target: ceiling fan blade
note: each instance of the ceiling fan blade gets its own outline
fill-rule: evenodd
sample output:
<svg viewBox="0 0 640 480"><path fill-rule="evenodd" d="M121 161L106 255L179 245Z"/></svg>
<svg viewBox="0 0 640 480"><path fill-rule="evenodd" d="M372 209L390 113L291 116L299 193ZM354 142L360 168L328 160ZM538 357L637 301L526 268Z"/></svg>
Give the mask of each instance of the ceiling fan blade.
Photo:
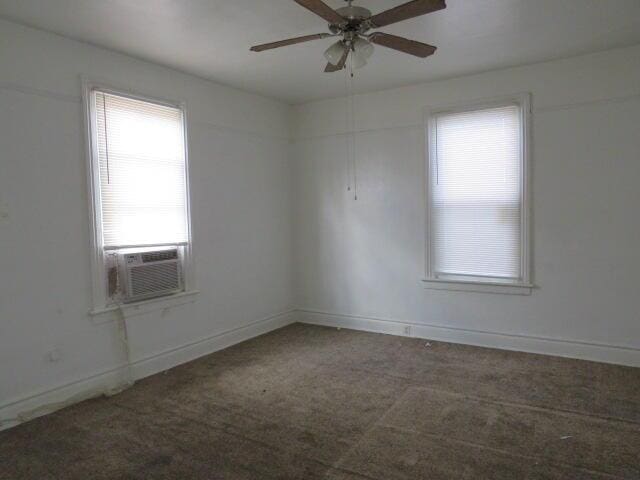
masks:
<svg viewBox="0 0 640 480"><path fill-rule="evenodd" d="M343 56L342 56L337 65L333 65L332 63L328 63L324 71L330 73L340 71L344 68L348 57L349 52L349 48L345 48Z"/></svg>
<svg viewBox="0 0 640 480"><path fill-rule="evenodd" d="M376 32L369 36L369 40L373 43L419 57L424 58L434 54L437 48L434 46L405 38L380 32Z"/></svg>
<svg viewBox="0 0 640 480"><path fill-rule="evenodd" d="M370 21L374 27L381 27L426 14L446 8L445 0L414 0L407 3L385 11L371 17Z"/></svg>
<svg viewBox="0 0 640 480"><path fill-rule="evenodd" d="M292 38L251 47L250 50L256 52L260 52L266 50L277 48L281 47L305 42L313 40L321 39L333 36L332 34L326 33L319 33L321 34L316 34Z"/></svg>
<svg viewBox="0 0 640 480"><path fill-rule="evenodd" d="M339 24L344 22L344 18L341 16L334 10L328 6L321 0L294 0L295 2L304 7L323 18L327 21L332 24Z"/></svg>

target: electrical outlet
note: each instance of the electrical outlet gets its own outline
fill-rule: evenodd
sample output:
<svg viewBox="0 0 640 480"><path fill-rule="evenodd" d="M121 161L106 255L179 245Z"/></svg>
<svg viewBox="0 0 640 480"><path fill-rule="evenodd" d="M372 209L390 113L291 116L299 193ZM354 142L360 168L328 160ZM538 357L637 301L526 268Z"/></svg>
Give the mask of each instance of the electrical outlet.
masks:
<svg viewBox="0 0 640 480"><path fill-rule="evenodd" d="M46 357L49 362L54 363L58 362L61 358L61 354L59 350L57 349L53 349L47 353Z"/></svg>
<svg viewBox="0 0 640 480"><path fill-rule="evenodd" d="M405 326L404 327L404 334L408 336L412 335L411 334L411 326L407 325Z"/></svg>

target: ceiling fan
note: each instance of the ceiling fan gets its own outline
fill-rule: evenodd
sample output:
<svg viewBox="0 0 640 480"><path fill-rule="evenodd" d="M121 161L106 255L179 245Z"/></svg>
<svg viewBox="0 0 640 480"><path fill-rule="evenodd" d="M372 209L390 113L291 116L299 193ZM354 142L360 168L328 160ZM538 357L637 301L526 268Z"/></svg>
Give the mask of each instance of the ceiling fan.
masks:
<svg viewBox="0 0 640 480"><path fill-rule="evenodd" d="M446 8L445 0L415 0L374 15L366 8L352 5L353 0L345 0L349 5L335 10L320 0L293 0L297 3L329 22L329 33L322 33L297 37L251 47L251 51L257 52L329 37L343 37L325 51L324 55L328 62L324 72L334 72L342 70L345 66L350 52L352 56L352 64L356 69L364 66L373 52L373 43L422 58L430 56L436 51L436 47L428 44L381 32L367 33L371 30Z"/></svg>

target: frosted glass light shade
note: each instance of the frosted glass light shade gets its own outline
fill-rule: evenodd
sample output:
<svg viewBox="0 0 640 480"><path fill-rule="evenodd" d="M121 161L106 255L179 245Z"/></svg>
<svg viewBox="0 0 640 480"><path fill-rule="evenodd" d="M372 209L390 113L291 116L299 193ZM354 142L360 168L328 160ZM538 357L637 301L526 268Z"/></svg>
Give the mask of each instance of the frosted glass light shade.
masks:
<svg viewBox="0 0 640 480"><path fill-rule="evenodd" d="M340 60L344 54L345 46L342 41L338 41L330 46L324 53L324 56L330 64L337 66L339 64Z"/></svg>
<svg viewBox="0 0 640 480"><path fill-rule="evenodd" d="M354 51L357 55L361 56L364 61L368 60L372 55L374 51L374 46L368 41L362 38L357 38L354 42Z"/></svg>
<svg viewBox="0 0 640 480"><path fill-rule="evenodd" d="M352 51L352 66L357 69L364 67L367 63L366 58L360 53L356 51Z"/></svg>
<svg viewBox="0 0 640 480"><path fill-rule="evenodd" d="M367 61L371 56L373 54L374 48L372 44L366 40L362 38L357 38L353 44L352 61L353 67L357 69L364 67L367 63Z"/></svg>

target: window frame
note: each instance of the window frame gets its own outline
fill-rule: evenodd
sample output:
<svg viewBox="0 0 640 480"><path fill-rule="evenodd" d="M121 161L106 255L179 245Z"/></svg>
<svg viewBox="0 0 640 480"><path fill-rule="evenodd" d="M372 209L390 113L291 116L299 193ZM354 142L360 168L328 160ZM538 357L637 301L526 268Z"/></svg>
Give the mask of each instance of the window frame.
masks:
<svg viewBox="0 0 640 480"><path fill-rule="evenodd" d="M531 216L530 183L531 107L531 96L528 92L482 100L424 107L424 142L426 210L425 221L425 276L422 284L429 289L529 295L533 287L531 276L531 257L530 220ZM520 158L522 175L521 182L521 241L520 247L521 277L515 281L499 279L495 277L489 277L437 274L434 270L434 243L432 239L432 173L435 160L436 116L448 113L457 113L470 112L513 105L518 105L520 109L522 146Z"/></svg>
<svg viewBox="0 0 640 480"><path fill-rule="evenodd" d="M120 307L109 302L105 263L106 258L103 240L102 205L98 148L96 140L97 130L95 98L93 91L98 91L123 97L166 106L178 109L182 112L182 125L185 165L186 208L187 224L187 243L182 245L182 262L184 290L175 294L126 304L128 309L151 305L156 303L168 306L167 303L172 303L171 299L184 302L184 297L197 293L195 286L195 279L193 263L193 236L191 196L187 110L186 102L169 100L161 97L146 95L124 88L117 88L108 83L95 81L81 77L87 165L87 178L89 202L89 218L91 229L91 243L92 304L91 315L97 315L115 310Z"/></svg>

